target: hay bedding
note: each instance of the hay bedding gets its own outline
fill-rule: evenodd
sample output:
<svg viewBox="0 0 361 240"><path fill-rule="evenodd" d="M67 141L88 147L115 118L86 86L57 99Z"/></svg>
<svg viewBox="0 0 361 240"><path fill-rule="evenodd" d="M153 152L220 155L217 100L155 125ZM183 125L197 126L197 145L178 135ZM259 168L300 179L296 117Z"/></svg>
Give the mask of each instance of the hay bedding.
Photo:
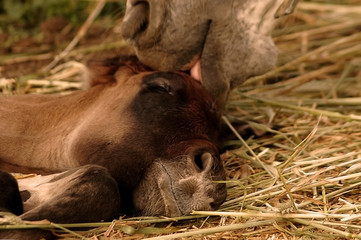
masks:
<svg viewBox="0 0 361 240"><path fill-rule="evenodd" d="M164 239L186 238L215 239L357 239L361 239L361 95L361 0L349 0L336 2L340 5L331 4L327 1L300 3L297 11L275 31L274 39L280 51L278 67L265 75L251 79L241 87L233 91L223 120L233 132L233 138L224 142L224 148L228 149L222 156L227 173L228 198L219 211L213 212L194 211L194 215L171 219L146 217L133 219L122 219L109 223L60 225L45 223L34 223L0 226L0 228L24 228L35 227L50 228L62 231L62 237L73 238L108 239L136 239L141 238ZM46 79L28 81L27 91L33 93L65 92L79 88L78 76L84 66L76 62L67 62L51 71ZM2 78L0 84L3 94L13 94L16 80ZM86 232L75 230L84 226L94 228ZM240 134L246 129L250 134Z"/></svg>

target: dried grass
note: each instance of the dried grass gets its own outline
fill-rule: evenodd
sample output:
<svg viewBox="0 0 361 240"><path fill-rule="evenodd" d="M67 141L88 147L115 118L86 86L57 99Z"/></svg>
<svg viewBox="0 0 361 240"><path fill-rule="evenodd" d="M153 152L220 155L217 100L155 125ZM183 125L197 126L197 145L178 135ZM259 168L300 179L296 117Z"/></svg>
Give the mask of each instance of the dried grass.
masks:
<svg viewBox="0 0 361 240"><path fill-rule="evenodd" d="M148 217L117 220L111 223L76 224L60 225L53 224L31 225L7 225L8 228L31 227L52 228L66 231L63 237L78 239L82 237L93 239L174 239L178 238L211 239L346 239L361 239L361 233L361 172L361 33L361 17L360 0L349 0L340 5L330 4L330 1L308 2L301 2L296 12L275 31L274 39L280 51L279 67L262 76L252 78L241 87L233 91L227 110L223 118L235 134L235 139L224 142L224 146L231 150L226 151L222 156L227 173L228 198L219 211L212 212L196 211L192 215L173 219ZM78 88L77 73L84 67L77 63L69 62L54 70L46 80L36 81L28 81L28 91L37 93L62 92ZM0 79L0 86L5 94L13 93L14 80L8 79ZM244 129L245 125L252 130L251 134L241 136L237 131ZM80 227L95 228L88 231L75 231Z"/></svg>

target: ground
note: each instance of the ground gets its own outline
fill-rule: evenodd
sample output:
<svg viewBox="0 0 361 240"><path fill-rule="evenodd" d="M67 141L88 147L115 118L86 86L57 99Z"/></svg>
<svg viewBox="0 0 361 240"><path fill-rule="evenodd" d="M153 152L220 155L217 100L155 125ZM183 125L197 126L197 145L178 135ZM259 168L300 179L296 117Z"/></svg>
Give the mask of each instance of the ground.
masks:
<svg viewBox="0 0 361 240"><path fill-rule="evenodd" d="M158 239L192 238L203 239L361 239L360 187L361 183L361 100L360 96L361 82L361 0L346 1L321 1L301 2L296 12L279 26L274 33L274 40L280 51L278 67L264 75L250 79L241 87L233 91L223 119L231 134L223 143L224 152L222 156L227 173L228 199L217 212L197 212L193 215L174 219L154 218L121 219L112 223L101 223L61 226L72 230L61 236L76 239L85 236L95 239L135 239L151 237ZM46 29L51 29L60 24L56 18L43 23L43 39L22 39L9 46L0 49L0 88L4 94L64 92L76 90L79 86L78 80L83 64L89 59L108 57L116 55L124 45L117 32L117 23L109 24L106 19L94 23L83 40L50 73L41 71L72 40L76 31L46 33ZM76 231L79 226L95 227L90 231ZM59 225L46 225L59 230Z"/></svg>

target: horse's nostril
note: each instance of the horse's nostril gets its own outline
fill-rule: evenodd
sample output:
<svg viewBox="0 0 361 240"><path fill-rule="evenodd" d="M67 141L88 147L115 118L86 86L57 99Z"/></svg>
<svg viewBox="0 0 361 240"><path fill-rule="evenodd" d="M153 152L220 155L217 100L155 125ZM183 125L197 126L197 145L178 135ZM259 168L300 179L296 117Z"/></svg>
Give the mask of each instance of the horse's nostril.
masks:
<svg viewBox="0 0 361 240"><path fill-rule="evenodd" d="M132 6L128 9L125 17L124 18L121 28L121 33L124 39L132 39L134 40L138 34L144 31L145 31L148 26L149 22L149 3L145 1L133 1L133 2Z"/></svg>
<svg viewBox="0 0 361 240"><path fill-rule="evenodd" d="M214 161L213 158L212 154L208 152L205 152L197 154L194 157L194 162L200 171L208 171L212 168L213 162Z"/></svg>

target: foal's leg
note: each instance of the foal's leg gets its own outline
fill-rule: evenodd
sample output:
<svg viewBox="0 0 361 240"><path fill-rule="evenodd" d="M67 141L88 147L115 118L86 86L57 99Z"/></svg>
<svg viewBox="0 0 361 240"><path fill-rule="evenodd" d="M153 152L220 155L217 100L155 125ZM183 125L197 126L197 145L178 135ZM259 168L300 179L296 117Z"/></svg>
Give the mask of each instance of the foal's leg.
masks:
<svg viewBox="0 0 361 240"><path fill-rule="evenodd" d="M20 222L22 220L13 215L14 214L19 215L23 213L23 206L17 182L13 176L6 172L0 171L0 224L10 224ZM0 239L12 239L33 240L37 240L41 238L50 239L54 238L52 234L48 231L36 230L0 230Z"/></svg>
<svg viewBox="0 0 361 240"><path fill-rule="evenodd" d="M24 220L40 220L47 219L53 222L60 223L93 222L97 222L102 220L109 221L119 216L120 208L120 196L117 183L110 175L106 169L102 167L93 165L87 165L82 167L57 174L45 176L39 176L32 178L22 179L18 181L20 190L24 203L24 207L25 213L19 216ZM37 229L29 230L0 230L0 238L31 240L43 238L48 239L54 239L54 236L49 231ZM0 184L2 179L10 179L10 184L5 186L12 186L11 190L9 195L4 195L1 186L0 199L0 206L5 211L11 211L18 214L21 204L14 208L10 201L20 199L19 191L14 191L17 187L16 181L8 174L0 172Z"/></svg>
<svg viewBox="0 0 361 240"><path fill-rule="evenodd" d="M63 173L19 180L19 185L20 191L23 197L25 213L20 217L24 220L38 220L47 219L53 222L62 223L90 222L107 221L112 220L120 215L120 196L117 183L110 175L106 169L102 167L94 165L87 165L75 169L69 170Z"/></svg>

